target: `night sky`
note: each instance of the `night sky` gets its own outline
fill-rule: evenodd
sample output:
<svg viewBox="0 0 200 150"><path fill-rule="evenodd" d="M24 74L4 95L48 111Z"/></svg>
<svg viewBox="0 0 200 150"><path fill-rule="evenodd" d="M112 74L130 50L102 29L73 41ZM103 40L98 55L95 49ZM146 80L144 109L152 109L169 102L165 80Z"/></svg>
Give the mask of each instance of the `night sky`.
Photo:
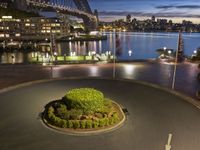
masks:
<svg viewBox="0 0 200 150"><path fill-rule="evenodd" d="M200 0L149 0L89 0L90 5L92 9L96 9L99 11L101 20L109 21L118 18L124 18L127 14L131 14L132 16L137 18L139 19L149 17L153 15L157 17L161 17L172 18L173 21L178 22L183 19L190 20L194 22L200 22Z"/></svg>

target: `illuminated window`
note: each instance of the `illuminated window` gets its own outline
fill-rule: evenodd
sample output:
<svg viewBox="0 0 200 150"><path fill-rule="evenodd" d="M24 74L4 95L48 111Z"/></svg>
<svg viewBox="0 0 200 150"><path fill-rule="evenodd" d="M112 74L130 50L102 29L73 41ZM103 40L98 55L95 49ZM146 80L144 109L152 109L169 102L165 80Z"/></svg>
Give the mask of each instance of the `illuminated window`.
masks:
<svg viewBox="0 0 200 150"><path fill-rule="evenodd" d="M0 37L4 37L4 34L0 34Z"/></svg>
<svg viewBox="0 0 200 150"><path fill-rule="evenodd" d="M20 33L16 33L15 36L18 37L22 35Z"/></svg>
<svg viewBox="0 0 200 150"><path fill-rule="evenodd" d="M10 35L9 34L5 34L5 37L9 37Z"/></svg>
<svg viewBox="0 0 200 150"><path fill-rule="evenodd" d="M51 24L45 24L45 26L51 26Z"/></svg>
<svg viewBox="0 0 200 150"><path fill-rule="evenodd" d="M3 19L12 19L12 16L2 16Z"/></svg>
<svg viewBox="0 0 200 150"><path fill-rule="evenodd" d="M30 26L30 23L26 23L25 26Z"/></svg>

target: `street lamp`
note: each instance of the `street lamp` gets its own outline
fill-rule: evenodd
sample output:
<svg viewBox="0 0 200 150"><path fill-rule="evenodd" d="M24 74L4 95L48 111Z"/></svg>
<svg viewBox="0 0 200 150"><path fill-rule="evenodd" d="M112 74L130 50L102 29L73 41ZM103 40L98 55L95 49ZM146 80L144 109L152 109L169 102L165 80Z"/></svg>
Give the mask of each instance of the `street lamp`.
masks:
<svg viewBox="0 0 200 150"><path fill-rule="evenodd" d="M129 50L128 53L130 57L132 54L132 50Z"/></svg>
<svg viewBox="0 0 200 150"><path fill-rule="evenodd" d="M57 54L58 56L57 52L52 53L54 54L55 59L55 63L57 63Z"/></svg>
<svg viewBox="0 0 200 150"><path fill-rule="evenodd" d="M169 56L172 52L171 50L168 50L168 51Z"/></svg>

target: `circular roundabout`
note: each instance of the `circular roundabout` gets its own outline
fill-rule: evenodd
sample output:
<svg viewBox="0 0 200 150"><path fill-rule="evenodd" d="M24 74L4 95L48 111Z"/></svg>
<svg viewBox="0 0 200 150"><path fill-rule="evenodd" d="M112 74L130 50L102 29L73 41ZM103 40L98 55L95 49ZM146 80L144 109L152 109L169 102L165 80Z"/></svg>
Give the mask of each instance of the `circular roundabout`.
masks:
<svg viewBox="0 0 200 150"><path fill-rule="evenodd" d="M165 147L168 142L168 135L171 134L172 138L170 144L173 150L199 150L200 144L200 118L200 110L191 104L187 102L182 98L164 90L132 81L122 80L96 79L61 79L42 82L20 87L0 94L0 116L1 120L0 125L0 149L3 150L28 150L42 149L53 150L69 149L80 150L86 150L91 149L100 150L104 149L109 150L119 150L123 149L130 150L156 150L165 149ZM86 136L70 135L53 129L46 126L41 119L41 114L44 110L44 106L50 102L60 99L68 91L75 88L86 88L84 87L94 88L103 92L105 96L114 100L129 111L126 114L126 120L123 125L116 129L109 132L87 135Z"/></svg>

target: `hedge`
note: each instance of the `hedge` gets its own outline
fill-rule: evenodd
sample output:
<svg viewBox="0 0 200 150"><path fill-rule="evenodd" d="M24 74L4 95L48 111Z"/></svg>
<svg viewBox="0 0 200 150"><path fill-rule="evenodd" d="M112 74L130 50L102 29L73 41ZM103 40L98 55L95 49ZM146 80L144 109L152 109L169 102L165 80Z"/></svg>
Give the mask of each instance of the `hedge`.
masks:
<svg viewBox="0 0 200 150"><path fill-rule="evenodd" d="M52 125L54 125L58 127L65 128L72 128L76 129L79 128L84 129L88 129L102 127L110 125L112 125L118 121L119 121L119 117L117 113L114 113L110 118L106 117L95 120L90 119L82 120L67 120L57 117L54 113L55 111L53 107L49 107L47 117L48 115L48 119Z"/></svg>
<svg viewBox="0 0 200 150"><path fill-rule="evenodd" d="M90 112L101 111L103 109L104 105L104 97L103 93L97 90L90 88L81 88L77 89L73 89L67 92L67 93L64 98L64 100L66 104L69 108L70 109L79 109L84 111L82 112Z"/></svg>

